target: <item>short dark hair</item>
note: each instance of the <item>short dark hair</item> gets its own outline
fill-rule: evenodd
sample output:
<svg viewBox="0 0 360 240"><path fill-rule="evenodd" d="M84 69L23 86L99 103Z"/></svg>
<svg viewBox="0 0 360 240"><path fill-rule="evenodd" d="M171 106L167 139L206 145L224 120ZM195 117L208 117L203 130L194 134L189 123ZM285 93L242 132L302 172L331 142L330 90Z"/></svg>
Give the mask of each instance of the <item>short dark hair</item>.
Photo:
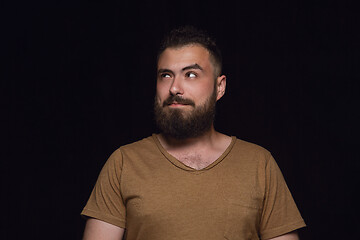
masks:
<svg viewBox="0 0 360 240"><path fill-rule="evenodd" d="M207 49L210 54L210 59L213 63L215 76L217 77L221 74L222 68L222 58L221 53L214 40L206 31L198 29L193 26L183 26L172 30L166 35L161 43L158 53L157 58L158 59L165 49L169 48L173 48L182 47L187 45L198 44Z"/></svg>

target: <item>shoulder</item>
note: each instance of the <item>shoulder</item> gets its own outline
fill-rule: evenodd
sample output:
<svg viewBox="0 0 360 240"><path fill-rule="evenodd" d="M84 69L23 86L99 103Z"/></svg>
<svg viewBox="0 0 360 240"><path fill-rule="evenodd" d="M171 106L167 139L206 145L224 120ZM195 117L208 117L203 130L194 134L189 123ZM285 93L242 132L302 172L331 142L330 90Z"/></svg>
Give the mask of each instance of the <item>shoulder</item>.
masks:
<svg viewBox="0 0 360 240"><path fill-rule="evenodd" d="M247 155L255 155L267 157L271 155L270 151L269 151L263 147L254 143L253 143L236 138L233 149L239 153Z"/></svg>
<svg viewBox="0 0 360 240"><path fill-rule="evenodd" d="M158 158L161 154L161 152L155 141L154 136L149 136L138 141L124 145L120 147L116 150L113 153L110 158L114 158L118 160L115 160L121 162L122 166L125 162L137 162L141 161L141 162L149 159Z"/></svg>
<svg viewBox="0 0 360 240"><path fill-rule="evenodd" d="M259 169L266 171L270 171L281 172L277 163L270 151L263 147L259 145L246 141L237 138L232 151L233 156L237 162L242 162L249 166L253 166Z"/></svg>
<svg viewBox="0 0 360 240"><path fill-rule="evenodd" d="M124 145L119 147L113 152L112 153L109 158L110 161L122 161L124 154L128 154L140 152L145 150L146 152L146 149L150 149L154 148L155 144L152 136L150 136L140 140Z"/></svg>
<svg viewBox="0 0 360 240"><path fill-rule="evenodd" d="M268 164L269 162L273 161L273 158L271 154L268 150L261 146L250 142L239 139L234 137L236 139L234 140L233 141L233 146L229 154L229 156L232 160L233 164L241 164L241 166L260 168L265 168Z"/></svg>
<svg viewBox="0 0 360 240"><path fill-rule="evenodd" d="M156 148L156 144L154 140L153 136L149 136L138 141L124 145L116 150L122 153L132 153L148 151L152 149Z"/></svg>

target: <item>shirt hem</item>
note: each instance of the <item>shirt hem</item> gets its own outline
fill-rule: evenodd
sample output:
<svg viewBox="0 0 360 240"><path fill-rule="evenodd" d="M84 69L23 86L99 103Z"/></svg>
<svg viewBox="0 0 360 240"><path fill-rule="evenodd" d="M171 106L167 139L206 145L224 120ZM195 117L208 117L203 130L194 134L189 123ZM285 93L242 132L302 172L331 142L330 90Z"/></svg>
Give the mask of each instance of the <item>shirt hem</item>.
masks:
<svg viewBox="0 0 360 240"><path fill-rule="evenodd" d="M295 222L291 224L290 224L266 231L261 234L261 239L269 239L280 236L286 234L306 226L305 222L302 220L300 221Z"/></svg>
<svg viewBox="0 0 360 240"><path fill-rule="evenodd" d="M83 209L82 213L80 214L84 217L88 217L97 219L111 224L117 226L121 228L125 228L126 225L124 220L119 219L111 215L106 214L98 212L88 209Z"/></svg>

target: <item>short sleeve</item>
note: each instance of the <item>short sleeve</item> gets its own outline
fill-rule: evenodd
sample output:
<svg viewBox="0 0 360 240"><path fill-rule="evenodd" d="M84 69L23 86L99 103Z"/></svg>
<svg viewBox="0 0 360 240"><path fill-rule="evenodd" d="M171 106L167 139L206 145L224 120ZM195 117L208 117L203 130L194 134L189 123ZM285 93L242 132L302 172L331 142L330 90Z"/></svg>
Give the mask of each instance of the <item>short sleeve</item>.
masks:
<svg viewBox="0 0 360 240"><path fill-rule="evenodd" d="M290 232L300 228L306 226L304 221L301 216L279 168L272 156L270 155L267 162L265 170L265 196L260 227L260 231L261 239L267 239L279 236Z"/></svg>
<svg viewBox="0 0 360 240"><path fill-rule="evenodd" d="M122 155L120 150L116 150L109 158L102 169L88 201L80 215L93 218L104 221L122 228L125 228L126 211L123 200L121 194L120 183L122 168Z"/></svg>

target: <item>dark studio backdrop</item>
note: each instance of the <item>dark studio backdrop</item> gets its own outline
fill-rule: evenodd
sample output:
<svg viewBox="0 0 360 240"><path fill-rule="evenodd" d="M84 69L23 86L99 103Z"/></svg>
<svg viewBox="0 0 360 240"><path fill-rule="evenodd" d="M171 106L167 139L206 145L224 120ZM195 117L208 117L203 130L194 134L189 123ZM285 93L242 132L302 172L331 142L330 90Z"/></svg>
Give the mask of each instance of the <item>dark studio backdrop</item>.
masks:
<svg viewBox="0 0 360 240"><path fill-rule="evenodd" d="M308 227L300 231L301 239L356 239L359 222L357 215L357 199L359 159L357 133L359 110L356 100L359 90L359 22L352 4L332 2L292 2L285 1L253 7L237 3L232 4L188 1L169 3L114 2L107 4L83 1L78 3L52 2L24 2L1 3L1 54L3 61L1 74L2 138L4 147L1 152L1 239L81 239L85 221L79 215L87 200L101 168L109 155L120 146L146 137L155 131L152 113L152 107L155 88L155 58L158 44L164 33L178 25L191 24L208 30L216 39L223 53L224 71L228 78L226 95L217 105L216 128L220 131L263 146L272 152L282 171Z"/></svg>

